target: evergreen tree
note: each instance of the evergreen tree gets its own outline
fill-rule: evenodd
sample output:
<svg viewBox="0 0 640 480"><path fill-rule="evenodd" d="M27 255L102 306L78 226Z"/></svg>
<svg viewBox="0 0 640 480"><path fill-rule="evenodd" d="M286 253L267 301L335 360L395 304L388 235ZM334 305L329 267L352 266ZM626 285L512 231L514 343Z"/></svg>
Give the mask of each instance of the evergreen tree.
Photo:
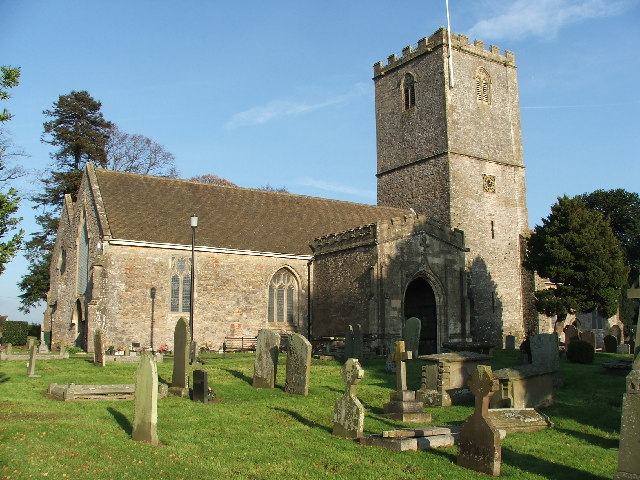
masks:
<svg viewBox="0 0 640 480"><path fill-rule="evenodd" d="M44 110L43 115L52 118L44 123L42 141L58 148L52 153L53 167L46 178L41 179L43 191L30 199L40 207L42 213L35 218L40 228L26 244L29 272L18 282L21 289L21 309L26 312L41 300L45 300L49 285L49 270L52 251L58 226L58 219L65 194L70 194L74 200L78 190L86 162L90 161L103 168L108 165L105 150L112 124L104 119L100 111L101 103L93 98L85 91L73 91L66 95L61 95L50 110Z"/></svg>
<svg viewBox="0 0 640 480"><path fill-rule="evenodd" d="M17 212L20 200L15 189L9 188L6 193L0 191L0 275L4 272L5 266L16 254L21 246L24 232L20 230L12 234L21 219L13 215ZM10 144L1 125L11 119L12 115L4 108L0 114L0 173L0 185L13 177L18 170L7 168L6 161L10 155ZM13 88L19 84L20 69L8 66L0 66L0 100L6 100L10 98L9 88Z"/></svg>
<svg viewBox="0 0 640 480"><path fill-rule="evenodd" d="M554 288L536 291L536 307L539 312L564 318L568 313L587 312L596 309L604 315L609 316L615 313L618 307L619 290L626 281L629 269L624 263L621 248L608 222L601 213L590 210L580 199L575 198L571 199L565 196L558 199L557 203L552 206L551 213L543 222L542 226L536 226L528 242L524 265L528 269L553 282Z"/></svg>

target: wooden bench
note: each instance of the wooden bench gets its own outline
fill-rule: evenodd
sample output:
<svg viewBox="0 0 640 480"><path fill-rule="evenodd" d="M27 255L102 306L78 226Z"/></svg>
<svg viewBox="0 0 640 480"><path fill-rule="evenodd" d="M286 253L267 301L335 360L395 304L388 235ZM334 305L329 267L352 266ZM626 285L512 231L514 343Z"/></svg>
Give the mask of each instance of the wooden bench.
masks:
<svg viewBox="0 0 640 480"><path fill-rule="evenodd" d="M223 353L232 352L242 352L255 351L257 341L257 337L225 337L223 345Z"/></svg>

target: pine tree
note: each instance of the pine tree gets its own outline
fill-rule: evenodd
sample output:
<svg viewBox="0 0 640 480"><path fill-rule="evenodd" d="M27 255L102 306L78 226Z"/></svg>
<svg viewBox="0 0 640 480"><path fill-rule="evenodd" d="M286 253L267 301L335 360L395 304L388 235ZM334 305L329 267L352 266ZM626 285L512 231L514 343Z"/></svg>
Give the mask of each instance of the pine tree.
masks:
<svg viewBox="0 0 640 480"><path fill-rule="evenodd" d="M18 282L21 289L21 309L26 312L41 300L45 300L49 285L49 270L52 252L58 225L58 219L65 194L70 194L74 200L79 188L85 163L90 161L101 167L107 167L107 160L105 150L112 124L105 119L100 111L101 103L92 98L87 91L73 91L66 95L61 95L50 110L45 110L43 114L52 119L45 122L42 141L58 148L51 156L54 162L49 175L41 180L43 187L43 191L30 199L40 207L42 213L35 218L40 228L26 244L29 272Z"/></svg>
<svg viewBox="0 0 640 480"><path fill-rule="evenodd" d="M615 313L618 307L619 290L626 281L629 269L624 263L621 248L607 220L600 213L588 209L580 199L575 198L571 199L565 196L558 199L557 203L552 206L551 213L543 222L542 226L536 226L527 244L526 258L524 264L526 268L549 280L554 284L553 288L536 291L536 306L539 312L549 315L556 315L560 318L565 317L567 313L588 312L596 309L604 315L609 316Z"/></svg>

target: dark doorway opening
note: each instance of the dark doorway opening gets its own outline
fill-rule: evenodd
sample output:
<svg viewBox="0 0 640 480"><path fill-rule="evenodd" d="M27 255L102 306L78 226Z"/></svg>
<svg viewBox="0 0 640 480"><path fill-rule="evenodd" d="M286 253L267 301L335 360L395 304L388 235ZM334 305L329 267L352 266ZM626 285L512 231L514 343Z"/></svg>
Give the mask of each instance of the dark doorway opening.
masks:
<svg viewBox="0 0 640 480"><path fill-rule="evenodd" d="M417 278L410 283L406 291L404 299L404 312L405 320L412 317L420 318L421 322L421 332L418 352L421 356L438 352L438 329L435 294L433 290L427 281L422 278Z"/></svg>
<svg viewBox="0 0 640 480"><path fill-rule="evenodd" d="M88 331L86 323L86 319L84 318L82 305L79 299L76 303L73 316L73 321L75 325L77 335L74 344L74 346L81 348L85 351L87 351L87 341Z"/></svg>

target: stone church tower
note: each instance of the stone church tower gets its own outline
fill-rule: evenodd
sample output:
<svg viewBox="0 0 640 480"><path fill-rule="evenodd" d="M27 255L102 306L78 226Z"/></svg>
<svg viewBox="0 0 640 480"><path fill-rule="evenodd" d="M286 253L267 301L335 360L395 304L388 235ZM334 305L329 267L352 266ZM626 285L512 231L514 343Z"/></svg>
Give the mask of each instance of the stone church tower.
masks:
<svg viewBox="0 0 640 480"><path fill-rule="evenodd" d="M451 46L454 84L451 84L448 60L449 46L446 29L440 29L430 37L419 40L417 48L405 47L400 58L391 54L386 65L379 62L374 67L377 143L378 204L410 209L448 227L463 229L468 250L466 258L471 309L471 332L476 339L492 341L502 346L504 335L515 335L522 341L525 331L524 320L530 295L529 278L521 268L521 235L528 227L517 79L514 54L508 51L503 54L493 45L487 51L483 42L469 43L465 35L451 35Z"/></svg>

